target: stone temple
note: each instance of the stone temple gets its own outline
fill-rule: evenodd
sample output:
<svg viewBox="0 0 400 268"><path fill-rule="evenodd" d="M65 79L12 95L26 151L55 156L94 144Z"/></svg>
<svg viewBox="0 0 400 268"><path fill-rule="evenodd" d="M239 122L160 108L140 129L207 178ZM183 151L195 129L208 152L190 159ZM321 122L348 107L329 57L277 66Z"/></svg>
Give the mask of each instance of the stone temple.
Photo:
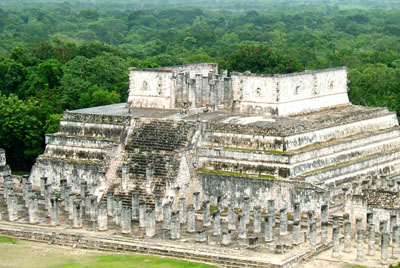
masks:
<svg viewBox="0 0 400 268"><path fill-rule="evenodd" d="M206 232L223 236L217 244L230 245L230 238L249 239L247 247L258 246L258 235L262 228L265 235L260 240L271 243L282 254L289 248L309 239L313 250L317 244L333 247L333 256L338 256L339 224L343 224L345 242L350 243L348 224L357 228L355 232L373 229L382 232L381 242L391 233L393 248L399 239L400 204L397 200L400 183L398 174L400 159L400 134L397 116L386 109L357 106L350 103L347 94L347 71L345 67L281 75L261 75L248 72L227 74L226 70L218 74L218 65L205 63L152 69L130 69L129 95L127 103L110 105L64 112L58 132L46 136L46 150L38 157L29 177L23 179L22 184L40 188L46 200L53 191L61 191L60 200L70 207L77 203L69 197L83 201L82 206L91 207L92 201L98 217L92 220L104 228L104 224L112 215L124 233L131 233L131 224L137 220L140 228L145 228L147 237L160 236L178 239L180 227L174 224L174 217L178 217L179 224L187 224L189 233L197 231L197 243ZM321 230L321 241L315 240L317 219ZM287 243L288 221L294 240ZM307 226L307 238L300 235L302 224ZM75 223L76 207L68 210ZM361 250L357 236L357 260ZM100 212L105 205L107 209L105 216ZM328 224L333 226L328 239ZM280 226L278 231L274 226L278 219ZM291 261L290 265L300 261L300 257ZM200 230L197 225L199 220L203 221ZM342 213L339 220L334 211ZM52 206L50 201L44 201L48 207ZM4 170L0 160L0 173ZM308 223L301 223L305 216ZM158 221L165 222L158 228ZM274 232L278 232L278 237L274 239ZM85 197L90 197L87 204Z"/></svg>

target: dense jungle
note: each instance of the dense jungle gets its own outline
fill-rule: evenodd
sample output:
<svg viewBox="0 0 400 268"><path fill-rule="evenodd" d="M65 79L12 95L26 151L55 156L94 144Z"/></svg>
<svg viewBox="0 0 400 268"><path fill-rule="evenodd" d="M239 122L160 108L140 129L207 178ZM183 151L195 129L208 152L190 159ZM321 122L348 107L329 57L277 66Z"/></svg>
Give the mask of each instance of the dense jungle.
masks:
<svg viewBox="0 0 400 268"><path fill-rule="evenodd" d="M394 0L381 1L363 0L346 1L342 0L190 0L125 0L109 1L97 0L63 1L54 0L40 1L2 0L0 4L0 147L6 150L8 163L15 170L29 171L37 155L43 153L45 133L56 132L63 111L126 101L128 88L128 67L156 67L201 62L217 62L220 68L230 71L250 71L254 73L286 73L325 68L347 66L349 74L349 97L354 104L373 106L385 106L399 114L400 110L400 1Z"/></svg>

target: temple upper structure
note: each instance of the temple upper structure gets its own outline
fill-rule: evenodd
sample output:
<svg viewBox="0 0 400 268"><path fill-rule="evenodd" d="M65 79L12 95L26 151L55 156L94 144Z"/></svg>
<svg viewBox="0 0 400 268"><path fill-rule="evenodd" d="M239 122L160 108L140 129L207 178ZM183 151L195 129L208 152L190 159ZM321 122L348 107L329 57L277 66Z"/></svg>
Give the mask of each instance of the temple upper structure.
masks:
<svg viewBox="0 0 400 268"><path fill-rule="evenodd" d="M130 68L130 85L128 103L129 108L144 108L173 109L178 108L193 109L206 107L214 111L224 109L230 109L234 112L247 114L270 115L290 115L308 112L349 103L347 92L347 71L345 67L341 68L300 72L302 73L267 75L253 74L249 72L241 73L233 72L229 78L224 70L218 75L218 64L195 64L191 65L151 69Z"/></svg>

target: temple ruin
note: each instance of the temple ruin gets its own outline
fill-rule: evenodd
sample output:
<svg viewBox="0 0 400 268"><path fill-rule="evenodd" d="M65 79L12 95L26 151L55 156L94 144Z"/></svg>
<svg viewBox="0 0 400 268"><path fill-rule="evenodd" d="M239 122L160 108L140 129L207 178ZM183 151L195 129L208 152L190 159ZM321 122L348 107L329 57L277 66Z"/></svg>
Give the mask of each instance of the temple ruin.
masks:
<svg viewBox="0 0 400 268"><path fill-rule="evenodd" d="M149 253L204 261L227 267L291 267L322 252L330 252L332 260L344 255L361 263L380 250L382 263L398 263L400 236L399 228L400 206L398 199L400 184L400 131L396 114L385 109L357 106L350 103L347 94L347 69L340 68L276 75L218 72L218 65L209 63L150 69L130 69L129 95L127 103L116 104L64 112L58 132L46 136L46 150L38 157L29 177L13 177L3 171L3 157L0 150L0 211L3 215L0 232L19 237L36 226L41 226L43 234L53 229L54 235L31 236L38 240L60 243L66 237L76 244L77 236L84 247L108 250L123 241L126 251L142 252L139 248L147 248ZM57 226L86 231L78 234L61 231ZM169 250L154 249L161 244Z"/></svg>

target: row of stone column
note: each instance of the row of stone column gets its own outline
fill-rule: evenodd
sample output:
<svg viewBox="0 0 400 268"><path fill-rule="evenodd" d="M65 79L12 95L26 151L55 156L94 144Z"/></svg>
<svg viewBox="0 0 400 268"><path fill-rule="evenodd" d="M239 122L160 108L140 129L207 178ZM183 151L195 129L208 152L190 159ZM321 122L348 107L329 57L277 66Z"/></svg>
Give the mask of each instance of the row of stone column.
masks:
<svg viewBox="0 0 400 268"><path fill-rule="evenodd" d="M357 217L355 223L355 228L354 237L356 242L357 252L357 260L362 261L365 259L364 245L367 243L368 247L367 255L371 256L375 256L376 243L380 247L382 264L388 264L388 249L390 244L392 247L391 257L394 259L399 259L400 233L399 225L397 225L397 215L391 215L390 226L389 228L387 219L379 222L378 234L376 231L376 227L374 221L374 216L372 212L366 214L366 230L363 229L363 220L361 217ZM344 252L350 252L351 250L353 233L349 214L345 213L343 216ZM340 256L340 227L338 221L338 217L334 216L332 237L333 243L332 256L336 258ZM375 241L377 237L379 241ZM390 229L388 233L388 228Z"/></svg>

